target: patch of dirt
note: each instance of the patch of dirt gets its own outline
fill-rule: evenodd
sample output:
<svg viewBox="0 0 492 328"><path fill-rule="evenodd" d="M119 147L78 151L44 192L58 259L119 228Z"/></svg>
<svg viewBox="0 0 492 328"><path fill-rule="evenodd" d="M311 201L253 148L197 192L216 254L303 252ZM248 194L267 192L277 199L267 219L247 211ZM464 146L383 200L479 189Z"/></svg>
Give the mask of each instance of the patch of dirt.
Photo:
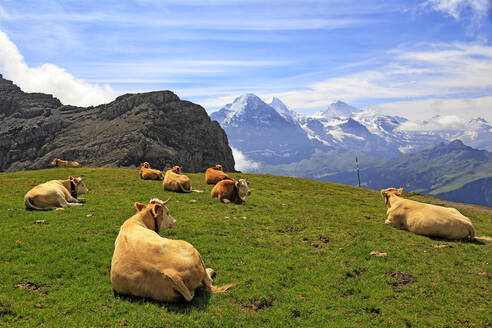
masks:
<svg viewBox="0 0 492 328"><path fill-rule="evenodd" d="M47 285L39 286L37 284L30 282L26 282L24 283L20 283L15 286L15 288L22 290L34 291L35 292L39 293L40 295L44 295L48 294L50 290L50 286Z"/></svg>
<svg viewBox="0 0 492 328"><path fill-rule="evenodd" d="M400 272L384 271L385 274L389 275L398 280L397 282L387 283L396 291L400 291L402 287L403 287L408 284L413 283L417 281L417 278L412 276L408 273L404 272Z"/></svg>
<svg viewBox="0 0 492 328"><path fill-rule="evenodd" d="M327 243L331 240L330 239L329 237L320 235L319 240L323 242L323 243Z"/></svg>
<svg viewBox="0 0 492 328"><path fill-rule="evenodd" d="M440 248L438 249L445 248L451 248L454 246L447 244L434 244L433 247L436 248Z"/></svg>
<svg viewBox="0 0 492 328"><path fill-rule="evenodd" d="M0 316L5 315L7 315L14 314L7 305L5 305L1 303L0 304Z"/></svg>
<svg viewBox="0 0 492 328"><path fill-rule="evenodd" d="M372 216L361 216L360 219L364 219L371 220L377 219L376 217Z"/></svg>
<svg viewBox="0 0 492 328"><path fill-rule="evenodd" d="M371 251L370 254L371 255L379 257L387 257L388 255L388 253L387 252Z"/></svg>
<svg viewBox="0 0 492 328"><path fill-rule="evenodd" d="M293 227L289 227L279 230L279 232L287 233L288 232L299 232L303 230L303 229L298 227L292 226Z"/></svg>
<svg viewBox="0 0 492 328"><path fill-rule="evenodd" d="M482 272L477 273L482 276L486 276L488 278L492 280L492 273L485 271L480 271Z"/></svg>
<svg viewBox="0 0 492 328"><path fill-rule="evenodd" d="M369 307L371 308L365 308L365 311L368 313L377 315L381 314L381 309L373 307Z"/></svg>
<svg viewBox="0 0 492 328"><path fill-rule="evenodd" d="M362 273L366 271L366 269L362 268L360 269L355 269L351 271L347 272L346 271L346 276L350 278L354 278L359 276L363 274Z"/></svg>
<svg viewBox="0 0 492 328"><path fill-rule="evenodd" d="M265 299L261 300L255 299L251 299L246 303L242 303L239 305L241 309L246 310L257 312L264 310L265 308L272 307L274 304L273 300L269 300Z"/></svg>
<svg viewBox="0 0 492 328"><path fill-rule="evenodd" d="M426 197L416 195L414 196L408 197L408 199L419 201L436 205L452 207L457 208L461 208L467 210L478 212L485 213L492 215L492 208L490 208L483 206L468 204L457 203L449 201L435 199L431 199Z"/></svg>

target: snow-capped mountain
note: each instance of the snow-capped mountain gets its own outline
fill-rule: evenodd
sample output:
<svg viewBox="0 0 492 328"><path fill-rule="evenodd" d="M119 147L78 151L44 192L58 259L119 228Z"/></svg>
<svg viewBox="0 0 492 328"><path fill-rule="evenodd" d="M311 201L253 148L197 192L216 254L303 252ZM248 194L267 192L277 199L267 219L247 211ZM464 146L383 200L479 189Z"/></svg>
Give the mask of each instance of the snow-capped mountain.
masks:
<svg viewBox="0 0 492 328"><path fill-rule="evenodd" d="M244 94L234 100L234 102L225 106L218 111L211 114L211 119L218 121L227 133L230 145L239 150L249 159L266 163L278 164L299 161L310 156L314 152L313 142L309 139L304 131L290 114L288 108L279 100L271 102L280 110L278 110L266 103L254 94Z"/></svg>
<svg viewBox="0 0 492 328"><path fill-rule="evenodd" d="M362 110L349 105L339 100L329 105L328 105L326 109L315 114L314 117L330 119L341 118L349 118L358 113L362 112Z"/></svg>
<svg viewBox="0 0 492 328"><path fill-rule="evenodd" d="M408 119L398 116L380 115L373 111L359 109L340 101L330 104L326 109L311 116L301 115L290 109L279 99L274 97L265 102L253 94L246 94L237 98L234 102L211 114L211 118L218 121L228 134L230 144L245 154L248 158L268 164L289 163L306 159L316 151L337 150L347 150L361 152L384 158L390 158L432 147L441 142L458 139L475 148L492 150L492 125L480 118L472 120L462 129L436 130L432 122L418 122L419 130L411 130L403 128L407 123Z"/></svg>

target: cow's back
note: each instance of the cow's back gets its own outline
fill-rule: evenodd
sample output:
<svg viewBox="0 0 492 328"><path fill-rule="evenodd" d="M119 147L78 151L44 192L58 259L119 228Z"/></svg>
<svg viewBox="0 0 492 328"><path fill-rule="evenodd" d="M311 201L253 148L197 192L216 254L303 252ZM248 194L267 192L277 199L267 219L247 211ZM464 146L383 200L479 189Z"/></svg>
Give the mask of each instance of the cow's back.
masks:
<svg viewBox="0 0 492 328"><path fill-rule="evenodd" d="M464 216L457 210L453 208L449 208L402 199L398 203L394 203L396 208L393 214L401 216L403 228L414 233L430 236L434 236L452 239L460 239L474 236L474 230L470 219Z"/></svg>

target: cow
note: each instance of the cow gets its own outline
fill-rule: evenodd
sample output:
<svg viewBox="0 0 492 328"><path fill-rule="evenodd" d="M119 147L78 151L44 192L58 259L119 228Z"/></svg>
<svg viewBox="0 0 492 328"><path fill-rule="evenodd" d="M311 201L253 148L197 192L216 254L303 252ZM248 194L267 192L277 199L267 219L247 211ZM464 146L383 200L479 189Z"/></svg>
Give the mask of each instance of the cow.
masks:
<svg viewBox="0 0 492 328"><path fill-rule="evenodd" d="M239 181L229 180L223 180L218 182L214 187L211 192L211 197L213 198L217 197L221 201L224 203L228 203L232 202L238 204L246 203L245 196L251 194L251 192L249 189L249 182L245 179L240 179Z"/></svg>
<svg viewBox="0 0 492 328"><path fill-rule="evenodd" d="M194 192L203 192L201 191L192 189L191 185L191 181L189 177L181 173L181 166L175 166L167 171L164 178L163 185L164 190L187 193Z"/></svg>
<svg viewBox="0 0 492 328"><path fill-rule="evenodd" d="M234 285L216 286L212 285L215 272L212 268L206 268L199 252L188 242L181 240L174 240L161 237L159 233L168 228L176 227L176 220L170 215L170 211L166 206L170 200L164 201L154 198L147 204L136 202L137 213L123 223L115 242L115 247L112 259L110 276L113 289L119 294L143 297L163 302L175 302L184 298L188 302L192 300L197 289L202 289L213 293L224 292Z"/></svg>
<svg viewBox="0 0 492 328"><path fill-rule="evenodd" d="M462 215L459 211L454 208L448 208L419 202L402 198L403 188L398 189L393 188L381 190L381 195L385 200L387 208L387 219L384 223L398 229L407 230L418 234L449 239L455 239L474 238L474 228L470 219Z"/></svg>
<svg viewBox="0 0 492 328"><path fill-rule="evenodd" d="M56 158L50 163L53 165L53 166L63 168L69 167L72 168L79 168L81 167L80 163L79 163L75 161L67 161Z"/></svg>
<svg viewBox="0 0 492 328"><path fill-rule="evenodd" d="M62 209L67 207L84 205L80 203L84 199L78 198L78 194L86 194L90 191L85 185L81 177L75 178L69 176L67 180L52 180L36 186L27 192L24 198L24 201L26 209L39 210L49 210Z"/></svg>
<svg viewBox="0 0 492 328"><path fill-rule="evenodd" d="M206 183L209 184L216 184L220 181L225 180L233 180L233 179L222 171L222 167L219 163L213 167L208 168L205 173Z"/></svg>
<svg viewBox="0 0 492 328"><path fill-rule="evenodd" d="M148 180L163 180L163 176L161 171L155 169L151 169L149 162L145 162L141 164L139 175L140 175L141 179Z"/></svg>

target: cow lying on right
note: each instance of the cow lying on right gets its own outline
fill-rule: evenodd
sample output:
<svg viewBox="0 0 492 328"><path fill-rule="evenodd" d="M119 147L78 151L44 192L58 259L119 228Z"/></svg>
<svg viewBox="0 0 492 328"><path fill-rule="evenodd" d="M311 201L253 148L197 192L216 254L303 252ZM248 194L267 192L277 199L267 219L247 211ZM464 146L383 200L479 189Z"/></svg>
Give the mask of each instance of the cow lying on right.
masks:
<svg viewBox="0 0 492 328"><path fill-rule="evenodd" d="M381 194L385 201L388 208L387 213L387 219L385 223L398 229L407 230L422 235L440 237L448 239L455 239L474 238L474 228L470 219L462 215L459 211L454 208L449 208L423 203L402 198L403 188L398 189L394 188L390 188L381 190Z"/></svg>
<svg viewBox="0 0 492 328"><path fill-rule="evenodd" d="M221 202L226 203L234 203L241 204L245 202L245 196L252 194L248 187L249 183L246 179L240 179L239 181L229 180L223 180L218 182L214 187L211 192L212 199L213 198L217 197Z"/></svg>

